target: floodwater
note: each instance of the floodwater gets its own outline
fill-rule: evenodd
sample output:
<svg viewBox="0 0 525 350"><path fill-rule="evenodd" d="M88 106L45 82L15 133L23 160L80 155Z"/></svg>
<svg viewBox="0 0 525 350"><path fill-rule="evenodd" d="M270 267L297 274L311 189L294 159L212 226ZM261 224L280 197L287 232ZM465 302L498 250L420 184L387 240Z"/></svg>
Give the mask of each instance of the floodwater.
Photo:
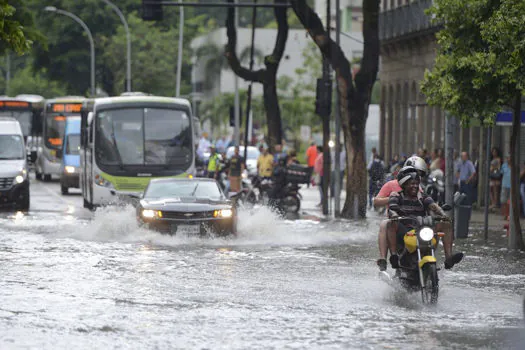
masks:
<svg viewBox="0 0 525 350"><path fill-rule="evenodd" d="M105 208L93 214L83 210L80 195L60 196L58 184L32 182L32 210L26 215L19 213L0 213L0 260L1 266L0 349L126 349L209 348L256 349L288 348L359 349L452 349L525 348L523 334L522 295L525 288L525 255L509 255L506 251L474 244L457 247L467 252L466 260L451 271L440 270L440 298L437 306L423 306L418 295L397 292L377 278L376 257L377 218L372 217L365 222L322 222L310 220L285 221L265 209L240 213L239 237L235 239L207 239L165 236L137 227L133 208Z"/></svg>

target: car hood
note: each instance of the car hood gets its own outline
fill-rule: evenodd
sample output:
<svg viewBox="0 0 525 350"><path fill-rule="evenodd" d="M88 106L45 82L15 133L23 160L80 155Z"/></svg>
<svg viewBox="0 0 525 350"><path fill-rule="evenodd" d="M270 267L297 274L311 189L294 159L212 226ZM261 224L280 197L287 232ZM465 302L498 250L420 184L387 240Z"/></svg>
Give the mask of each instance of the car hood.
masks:
<svg viewBox="0 0 525 350"><path fill-rule="evenodd" d="M25 159L17 159L15 160L0 160L0 177L14 177L17 175L19 175L22 170L22 169L26 168L26 163Z"/></svg>
<svg viewBox="0 0 525 350"><path fill-rule="evenodd" d="M196 198L174 197L175 198L149 199L143 199L139 202L143 208L162 210L168 210L186 212L206 211L211 210L231 208L232 206L231 202L224 200L213 200L206 198Z"/></svg>

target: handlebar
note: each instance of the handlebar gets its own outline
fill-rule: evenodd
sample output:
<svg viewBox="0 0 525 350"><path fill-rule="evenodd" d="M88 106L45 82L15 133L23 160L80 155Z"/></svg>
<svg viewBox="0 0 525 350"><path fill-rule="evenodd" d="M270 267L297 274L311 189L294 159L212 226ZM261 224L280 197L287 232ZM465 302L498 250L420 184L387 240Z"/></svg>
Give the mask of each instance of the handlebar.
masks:
<svg viewBox="0 0 525 350"><path fill-rule="evenodd" d="M397 217L389 218L389 221L393 222L398 221L411 221L415 222L420 226L432 226L436 223L443 222L451 222L452 220L451 218L447 217L437 217L427 216L423 217L419 216L418 217L414 217L400 216L402 217Z"/></svg>

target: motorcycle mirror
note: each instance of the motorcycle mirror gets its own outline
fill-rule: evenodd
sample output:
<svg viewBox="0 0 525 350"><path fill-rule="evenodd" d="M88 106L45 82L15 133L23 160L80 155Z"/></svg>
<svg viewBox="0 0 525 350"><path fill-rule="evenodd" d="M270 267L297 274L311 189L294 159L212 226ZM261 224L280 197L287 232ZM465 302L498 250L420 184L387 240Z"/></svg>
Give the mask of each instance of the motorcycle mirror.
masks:
<svg viewBox="0 0 525 350"><path fill-rule="evenodd" d="M449 211L452 210L452 206L448 204L444 204L440 207L445 211Z"/></svg>

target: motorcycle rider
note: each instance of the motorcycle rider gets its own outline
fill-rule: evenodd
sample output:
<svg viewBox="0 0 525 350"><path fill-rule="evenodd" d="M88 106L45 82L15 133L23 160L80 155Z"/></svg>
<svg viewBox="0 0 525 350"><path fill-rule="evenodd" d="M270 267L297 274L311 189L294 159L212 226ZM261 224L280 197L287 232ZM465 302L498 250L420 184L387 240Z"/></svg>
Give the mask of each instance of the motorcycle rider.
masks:
<svg viewBox="0 0 525 350"><path fill-rule="evenodd" d="M220 169L220 158L218 154L216 153L216 149L215 145L211 145L210 147L210 151L211 153L208 162L207 170L209 179L210 178L217 179L217 176Z"/></svg>
<svg viewBox="0 0 525 350"><path fill-rule="evenodd" d="M387 206L390 195L395 192L399 192L403 189L399 185L397 178L395 178L385 183L373 201L374 206L375 208ZM386 268L386 258L388 250L387 231L387 225L390 221L388 219L381 221L378 237L378 242L380 254L380 258L377 262L380 268L381 269ZM413 156L406 160L404 166L413 166L421 177L425 177L426 175L427 166L425 162L421 157Z"/></svg>
<svg viewBox="0 0 525 350"><path fill-rule="evenodd" d="M418 173L417 169L411 166L406 166L398 173L398 183L401 187L402 191L392 193L389 198L389 218L394 219L402 216L417 217L419 216L424 217L430 211L439 217L449 219L444 212L433 200L430 196L421 193L420 188L421 177ZM398 242L402 244L404 235L410 230L414 228L414 223L408 222L404 224L395 220L390 220L387 226L387 239L389 248L391 252L390 261L393 268L399 268L399 258L397 254ZM445 232L444 246L445 254L445 268L449 269L461 261L463 257L463 253L451 254L452 241L448 242L446 238L448 232ZM381 259L377 262L382 271L386 270L386 259ZM436 230L443 230L445 225L436 224Z"/></svg>
<svg viewBox="0 0 525 350"><path fill-rule="evenodd" d="M269 193L270 206L274 207L278 207L281 199L284 197L284 189L286 186L286 171L287 157L281 157L278 162L273 171L273 175L272 180L273 185Z"/></svg>

